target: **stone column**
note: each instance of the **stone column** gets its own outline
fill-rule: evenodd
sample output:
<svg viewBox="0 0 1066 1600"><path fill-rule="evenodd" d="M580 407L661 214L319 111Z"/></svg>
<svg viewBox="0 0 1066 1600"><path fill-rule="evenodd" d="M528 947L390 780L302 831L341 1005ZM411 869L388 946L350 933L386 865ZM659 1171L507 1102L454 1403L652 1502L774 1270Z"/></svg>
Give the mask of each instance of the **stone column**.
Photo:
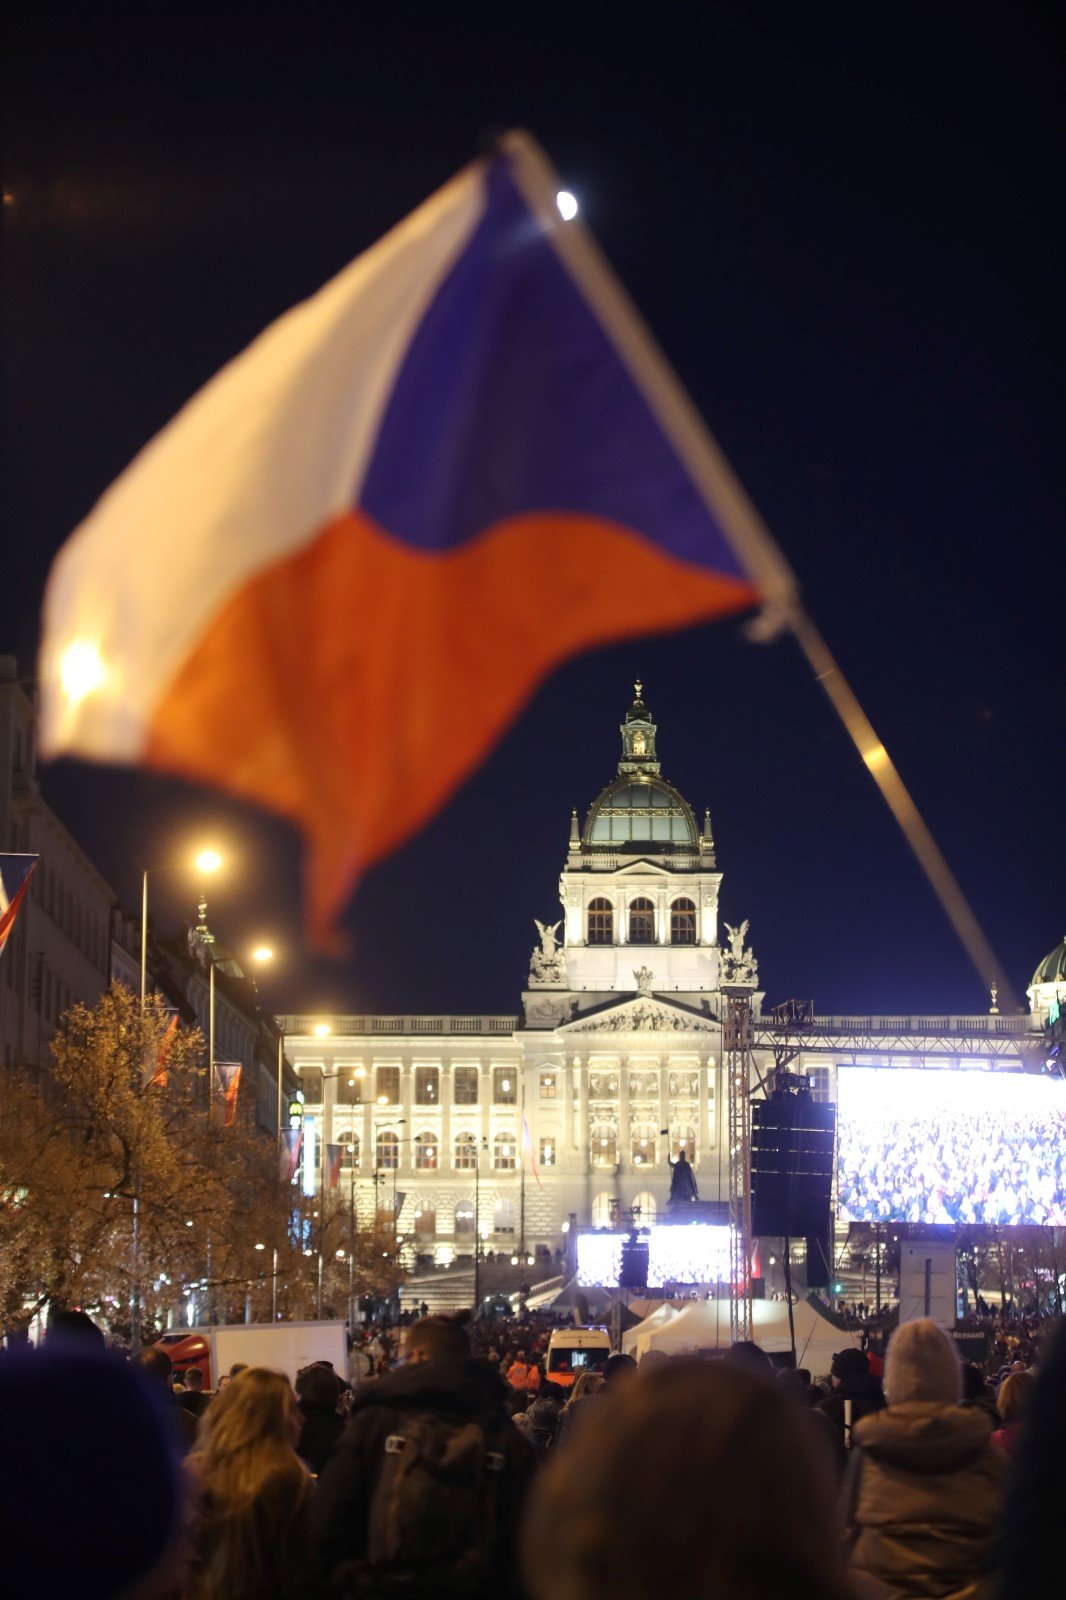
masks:
<svg viewBox="0 0 1066 1600"><path fill-rule="evenodd" d="M560 1152L561 1161L567 1166L571 1164L569 1158L576 1154L577 1146L574 1134L575 1109L575 1084L574 1079L577 1069L572 1067L569 1057L563 1054L560 1074L563 1103L563 1127L562 1148Z"/></svg>
<svg viewBox="0 0 1066 1600"><path fill-rule="evenodd" d="M669 1056L660 1057L659 1072L659 1111L657 1135L659 1142L658 1148L664 1165L666 1164L666 1156L662 1154L664 1148L668 1151L670 1145L664 1143L658 1133L658 1129L670 1127L669 1072Z"/></svg>
<svg viewBox="0 0 1066 1600"><path fill-rule="evenodd" d="M628 1053L620 1053L619 1060L618 1133L618 1166L619 1174L628 1170L630 1162L630 1140L629 1083L630 1061Z"/></svg>
<svg viewBox="0 0 1066 1600"><path fill-rule="evenodd" d="M414 1164L413 1147L413 1070L410 1056L401 1058L399 1117L405 1119L405 1126L398 1130L400 1135L399 1170L406 1173L413 1171Z"/></svg>
<svg viewBox="0 0 1066 1600"><path fill-rule="evenodd" d="M573 1069L577 1076L578 1100L577 1131L577 1142L580 1170L587 1172L589 1168L589 1104L588 1061L579 1060L577 1067Z"/></svg>
<svg viewBox="0 0 1066 1600"><path fill-rule="evenodd" d="M450 1060L442 1059L439 1070L440 1138L439 1167L441 1171L452 1171L454 1166L453 1159L451 1124L451 1114L453 1099L452 1073Z"/></svg>
<svg viewBox="0 0 1066 1600"><path fill-rule="evenodd" d="M701 1054L698 1058L698 1103L697 1144L700 1165L703 1166L706 1161L710 1147L707 1116L708 1103L707 1088L707 1067L706 1058Z"/></svg>

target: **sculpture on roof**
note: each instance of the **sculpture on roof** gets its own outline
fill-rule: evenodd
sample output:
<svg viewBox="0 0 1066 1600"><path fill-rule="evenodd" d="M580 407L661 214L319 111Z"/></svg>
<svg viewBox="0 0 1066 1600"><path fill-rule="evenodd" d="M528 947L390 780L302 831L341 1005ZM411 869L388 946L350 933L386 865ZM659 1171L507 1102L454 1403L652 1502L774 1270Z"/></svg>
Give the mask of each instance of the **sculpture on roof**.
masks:
<svg viewBox="0 0 1066 1600"><path fill-rule="evenodd" d="M744 944L750 923L746 918L739 928L724 924L728 938L728 950L722 952L720 960L720 982L724 985L755 986L757 981L758 965L751 948Z"/></svg>
<svg viewBox="0 0 1066 1600"><path fill-rule="evenodd" d="M565 955L558 945L558 931L562 925L561 920L551 925L547 925L534 918L540 939L540 948L533 950L528 981L531 987L554 988L567 987Z"/></svg>

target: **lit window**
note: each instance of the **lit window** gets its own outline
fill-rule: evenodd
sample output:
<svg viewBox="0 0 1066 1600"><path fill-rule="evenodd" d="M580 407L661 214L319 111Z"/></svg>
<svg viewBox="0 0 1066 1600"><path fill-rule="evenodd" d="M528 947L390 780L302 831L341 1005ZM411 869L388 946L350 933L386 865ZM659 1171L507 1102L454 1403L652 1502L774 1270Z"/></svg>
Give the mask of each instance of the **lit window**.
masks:
<svg viewBox="0 0 1066 1600"><path fill-rule="evenodd" d="M422 1106L432 1106L440 1103L439 1070L436 1066L418 1066L415 1071L415 1104Z"/></svg>
<svg viewBox="0 0 1066 1600"><path fill-rule="evenodd" d="M652 1167L656 1165L657 1151L656 1129L648 1125L634 1127L631 1142L631 1159L634 1167Z"/></svg>
<svg viewBox="0 0 1066 1600"><path fill-rule="evenodd" d="M378 1135L376 1145L376 1165L379 1170L394 1170L398 1168L399 1162L399 1137L393 1132L383 1132Z"/></svg>
<svg viewBox="0 0 1066 1600"><path fill-rule="evenodd" d="M632 902L629 909L629 944L642 945L655 943L655 914L653 902L645 897L639 897Z"/></svg>
<svg viewBox="0 0 1066 1600"><path fill-rule="evenodd" d="M540 1154L540 1166L544 1169L554 1167L556 1163L556 1141L554 1137L542 1137L539 1142Z"/></svg>
<svg viewBox="0 0 1066 1600"><path fill-rule="evenodd" d="M673 902L670 909L670 935L672 944L690 945L696 943L696 908L694 902L686 898L681 898Z"/></svg>
<svg viewBox="0 0 1066 1600"><path fill-rule="evenodd" d="M517 1072L514 1068L504 1067L493 1068L493 1100L495 1105L513 1105L517 1103Z"/></svg>
<svg viewBox="0 0 1066 1600"><path fill-rule="evenodd" d="M439 1148L437 1136L432 1133L425 1132L416 1136L414 1141L415 1161L416 1168L420 1170L436 1170L439 1162Z"/></svg>
<svg viewBox="0 0 1066 1600"><path fill-rule="evenodd" d="M502 1133L497 1135L493 1142L493 1169L500 1171L513 1171L516 1167L516 1140L513 1134Z"/></svg>
<svg viewBox="0 0 1066 1600"><path fill-rule="evenodd" d="M555 1100L557 1097L558 1075L554 1072L541 1072L539 1083L541 1100Z"/></svg>
<svg viewBox="0 0 1066 1600"><path fill-rule="evenodd" d="M617 1164L617 1132L613 1125L597 1124L591 1129L591 1153L592 1167L600 1169L613 1169Z"/></svg>
<svg viewBox="0 0 1066 1600"><path fill-rule="evenodd" d="M453 1080L453 1104L458 1105L477 1105L479 1097L478 1087L480 1074L477 1066L461 1066L455 1068Z"/></svg>
<svg viewBox="0 0 1066 1600"><path fill-rule="evenodd" d="M472 1202L462 1201L455 1206L455 1236L473 1237L475 1230L475 1208Z"/></svg>
<svg viewBox="0 0 1066 1600"><path fill-rule="evenodd" d="M493 1224L494 1232L498 1234L513 1234L515 1230L515 1206L513 1201L509 1199L501 1199L496 1202L493 1212Z"/></svg>
<svg viewBox="0 0 1066 1600"><path fill-rule="evenodd" d="M589 902L587 922L587 941L589 945L610 945L614 942L613 908L609 900L603 897L598 897Z"/></svg>
<svg viewBox="0 0 1066 1600"><path fill-rule="evenodd" d="M400 1067L395 1065L379 1066L376 1070L376 1100L378 1104L398 1104L400 1099Z"/></svg>
<svg viewBox="0 0 1066 1600"><path fill-rule="evenodd" d="M670 1128L670 1142L671 1156L675 1161L683 1149L687 1159L691 1164L697 1160L695 1130L690 1124L680 1124Z"/></svg>
<svg viewBox="0 0 1066 1600"><path fill-rule="evenodd" d="M469 1133L458 1133L455 1138L453 1147L454 1153L453 1165L456 1170L475 1170L477 1166L477 1144L476 1137Z"/></svg>

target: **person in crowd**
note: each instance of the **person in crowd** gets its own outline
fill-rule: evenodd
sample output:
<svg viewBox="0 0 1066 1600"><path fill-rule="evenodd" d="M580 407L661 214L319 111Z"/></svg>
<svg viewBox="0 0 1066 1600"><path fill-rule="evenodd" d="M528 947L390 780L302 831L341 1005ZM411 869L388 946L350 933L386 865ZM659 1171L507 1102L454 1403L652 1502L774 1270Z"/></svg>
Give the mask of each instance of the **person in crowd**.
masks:
<svg viewBox="0 0 1066 1600"><path fill-rule="evenodd" d="M832 1474L827 1446L810 1437L795 1409L768 1378L718 1363L676 1360L617 1390L614 1403L596 1408L566 1451L554 1453L532 1494L523 1535L524 1570L532 1600L637 1600L672 1591L732 1600L846 1600L832 1511ZM776 1496L768 1512L764 1486L780 1474L788 1477L789 1494Z"/></svg>
<svg viewBox="0 0 1066 1600"><path fill-rule="evenodd" d="M133 1357L131 1365L141 1373L147 1383L161 1396L172 1436L181 1455L185 1455L193 1446L197 1437L198 1425L196 1416L181 1404L182 1397L175 1395L172 1386L172 1362L168 1353L157 1344L140 1351Z"/></svg>
<svg viewBox="0 0 1066 1600"><path fill-rule="evenodd" d="M1036 1385L1036 1377L1027 1370L1007 1375L1000 1386L995 1397L995 1414L1000 1426L992 1434L994 1443L1010 1457L1014 1455L1023 1418L1031 1402Z"/></svg>
<svg viewBox="0 0 1066 1600"><path fill-rule="evenodd" d="M781 1387L792 1399L803 1407L808 1408L818 1405L824 1397L821 1389L812 1383L810 1370L803 1368L782 1368L777 1375Z"/></svg>
<svg viewBox="0 0 1066 1600"><path fill-rule="evenodd" d="M526 1357L525 1349L519 1349L509 1366L506 1375L511 1387L520 1391L526 1391L530 1386L530 1375L531 1369Z"/></svg>
<svg viewBox="0 0 1066 1600"><path fill-rule="evenodd" d="M566 1390L553 1383L545 1382L525 1412L516 1414L513 1420L515 1424L528 1440L539 1456L544 1456L554 1443L558 1428L559 1420L567 1400Z"/></svg>
<svg viewBox="0 0 1066 1600"><path fill-rule="evenodd" d="M1061 1580L1063 1507L1066 1503L1066 1370L1066 1320L1043 1352L1025 1423L1010 1464L1000 1555L1001 1587L997 1600L1026 1600L1055 1593Z"/></svg>
<svg viewBox="0 0 1066 1600"><path fill-rule="evenodd" d="M284 1375L261 1368L245 1368L216 1397L205 1416L195 1451L187 1459L189 1490L188 1563L182 1600L308 1600L319 1591L310 1540L309 1514L312 1488L310 1476L294 1450L301 1423L291 1385Z"/></svg>
<svg viewBox="0 0 1066 1600"><path fill-rule="evenodd" d="M519 1593L514 1548L521 1510L535 1469L535 1454L508 1417L508 1384L485 1362L471 1358L468 1332L460 1320L431 1315L410 1325L405 1336L402 1367L357 1394L342 1438L322 1470L312 1510L313 1538L325 1575L340 1593L409 1594L423 1600L460 1593L474 1600L510 1600Z"/></svg>
<svg viewBox="0 0 1066 1600"><path fill-rule="evenodd" d="M202 1417L210 1402L211 1396L204 1392L204 1381L202 1369L197 1366L191 1366L184 1372L184 1392L180 1397L179 1404L198 1421Z"/></svg>
<svg viewBox="0 0 1066 1600"><path fill-rule="evenodd" d="M0 1538L3 1546L1 1589L6 1596L71 1597L75 1600L170 1600L177 1580L181 1524L181 1471L172 1423L157 1377L105 1351L101 1340L17 1351L0 1357L0 1409L4 1446L0 1454Z"/></svg>
<svg viewBox="0 0 1066 1600"><path fill-rule="evenodd" d="M723 1359L727 1365L745 1369L763 1377L771 1377L773 1373L773 1364L768 1354L753 1340L740 1340L732 1344L726 1352Z"/></svg>
<svg viewBox="0 0 1066 1600"><path fill-rule="evenodd" d="M296 1446L297 1453L314 1475L318 1476L343 1431L344 1421L339 1412L340 1388L336 1374L330 1365L319 1362L301 1370L297 1375L295 1388L301 1420L300 1431Z"/></svg>
<svg viewBox="0 0 1066 1600"><path fill-rule="evenodd" d="M971 1362L962 1362L962 1404L965 1409L974 1408L982 1410L992 1419L997 1419L995 1395L980 1367Z"/></svg>
<svg viewBox="0 0 1066 1600"><path fill-rule="evenodd" d="M84 1311L76 1309L53 1309L50 1313L44 1343L49 1346L70 1348L75 1346L85 1349L104 1350L106 1343L105 1334Z"/></svg>
<svg viewBox="0 0 1066 1600"><path fill-rule="evenodd" d="M890 1340L883 1378L888 1407L856 1422L841 1504L853 1572L882 1584L890 1597L936 1600L990 1600L995 1593L994 1559L1006 1466L1003 1454L992 1444L990 1421L979 1409L962 1407L962 1369L954 1342L929 1318L902 1325Z"/></svg>
<svg viewBox="0 0 1066 1600"><path fill-rule="evenodd" d="M637 1373L637 1364L631 1356L616 1352L609 1356L604 1367L601 1383L595 1389L589 1388L577 1394L577 1384L580 1378L575 1383L575 1392L559 1420L556 1435L556 1446L568 1445L576 1430L581 1430L593 1412L617 1397Z"/></svg>
<svg viewBox="0 0 1066 1600"><path fill-rule="evenodd" d="M852 1442L852 1430L857 1422L872 1412L882 1409L885 1404L881 1381L875 1378L870 1371L866 1355L856 1347L849 1347L834 1354L830 1370L831 1394L814 1407L815 1411L827 1419L841 1470L846 1462L846 1453Z"/></svg>

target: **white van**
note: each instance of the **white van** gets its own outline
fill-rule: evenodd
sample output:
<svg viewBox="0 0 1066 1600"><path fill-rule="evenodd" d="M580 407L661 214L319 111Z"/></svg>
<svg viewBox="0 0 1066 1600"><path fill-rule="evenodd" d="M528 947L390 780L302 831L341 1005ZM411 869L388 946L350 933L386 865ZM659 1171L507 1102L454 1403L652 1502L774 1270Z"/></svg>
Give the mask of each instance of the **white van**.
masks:
<svg viewBox="0 0 1066 1600"><path fill-rule="evenodd" d="M564 1387L571 1387L581 1372L592 1371L602 1374L611 1351L610 1339L604 1326L556 1329L550 1336L545 1363L545 1379Z"/></svg>

